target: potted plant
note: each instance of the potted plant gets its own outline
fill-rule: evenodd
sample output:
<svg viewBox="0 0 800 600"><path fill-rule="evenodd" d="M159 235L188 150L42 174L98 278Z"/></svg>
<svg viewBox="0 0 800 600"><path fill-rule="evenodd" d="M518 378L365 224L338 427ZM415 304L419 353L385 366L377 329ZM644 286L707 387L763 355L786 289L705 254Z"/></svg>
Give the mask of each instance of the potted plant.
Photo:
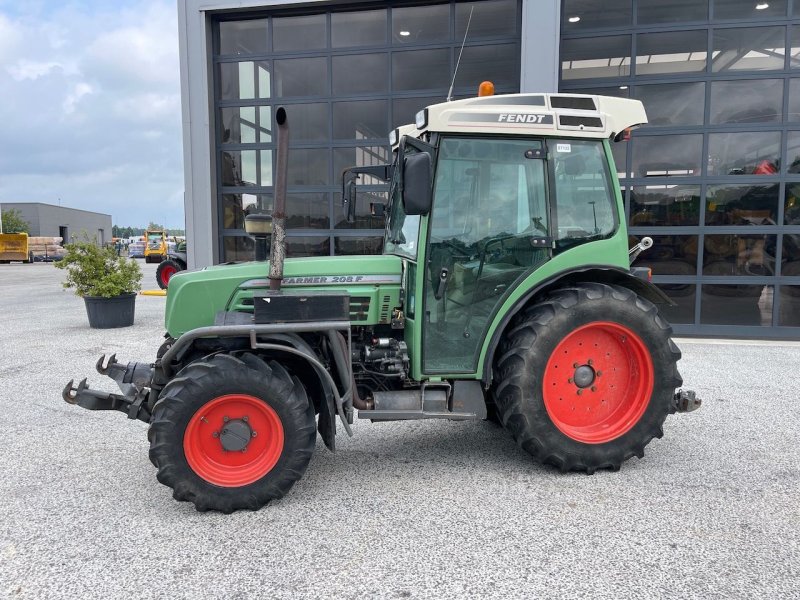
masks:
<svg viewBox="0 0 800 600"><path fill-rule="evenodd" d="M56 266L67 271L67 278L63 284L65 288L74 288L76 295L84 299L90 327L100 329L133 326L136 292L141 289L142 272L140 266L134 260L118 256L113 248L100 248L95 241L87 238L66 245L66 253Z"/></svg>

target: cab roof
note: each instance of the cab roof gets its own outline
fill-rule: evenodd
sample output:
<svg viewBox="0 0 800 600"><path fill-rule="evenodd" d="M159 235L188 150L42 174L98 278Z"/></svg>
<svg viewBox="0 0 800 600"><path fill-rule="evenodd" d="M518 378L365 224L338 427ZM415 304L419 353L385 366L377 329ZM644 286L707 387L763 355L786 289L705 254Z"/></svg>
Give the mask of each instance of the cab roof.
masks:
<svg viewBox="0 0 800 600"><path fill-rule="evenodd" d="M533 93L477 97L431 105L417 113L416 124L395 129L392 146L404 135L420 136L424 131L491 133L512 135L574 137L579 138L613 138L624 131L648 123L643 104L637 100L594 95Z"/></svg>

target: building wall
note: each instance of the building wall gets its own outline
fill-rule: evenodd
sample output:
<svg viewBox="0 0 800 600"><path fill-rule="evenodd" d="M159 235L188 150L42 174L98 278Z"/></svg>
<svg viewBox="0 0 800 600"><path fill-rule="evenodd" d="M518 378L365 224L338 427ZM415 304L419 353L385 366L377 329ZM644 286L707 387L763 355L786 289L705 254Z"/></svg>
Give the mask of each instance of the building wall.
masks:
<svg viewBox="0 0 800 600"><path fill-rule="evenodd" d="M224 203L245 202L241 195L252 190L221 182L223 168L234 164L240 169L243 161L240 151L250 152L250 146L233 145L222 139L219 110L234 109L243 104L240 98L219 98L220 64L243 61L246 57L218 51L218 22L239 18L268 17L274 14L290 18L299 4L305 14L329 10L371 10L388 6L390 10L421 4L410 2L372 3L360 2L210 2L199 0L180 0L179 5L179 25L181 44L181 70L184 142L187 236L199 242L190 244L190 265L196 268L226 259L246 257L252 251L239 222L233 230L229 225L237 220L226 216ZM511 61L518 76L510 85L500 85L500 91L556 91L558 76L557 64L559 0L514 0L521 7L511 20L517 31L517 44L523 49L501 62L506 68ZM369 222L364 214L357 229L337 226L336 188L339 173L332 173L323 186L301 186L306 196L295 195L294 208L310 218L314 212L315 226L328 219L323 231L316 231L308 219L290 235L294 254L322 252L359 252L374 247L383 227L383 222ZM316 145L326 145L343 160L353 140L294 140L293 162L300 155L310 156ZM289 52L268 47L268 52L251 56L265 60L348 54L330 44L330 51L299 47ZM418 48L447 45L456 48L461 42L453 30L442 39L425 39ZM449 77L443 77L444 89L417 94L420 105L444 99ZM269 186L259 185L246 203L269 203ZM388 98L393 110L394 98L408 98L415 93L387 91L373 96ZM323 103L343 99L347 93L329 91L319 97ZM251 146L258 152L257 161L268 160L269 146ZM375 43L366 53L353 50L353 54L374 54L382 49ZM387 42L386 53L404 49ZM467 47L480 45L480 37L467 41ZM325 200L315 200L308 194L328 194ZM369 100L360 91L349 99ZM462 87L455 95L475 92ZM309 103L313 96L291 101ZM481 21L478 17L474 30L480 30ZM326 203L319 215L319 201ZM249 104L256 106L268 101L257 101ZM395 126L392 116L387 124ZM460 5L455 11L464 14ZM388 137L388 129L380 134ZM313 38L308 45L316 46Z"/></svg>
<svg viewBox="0 0 800 600"><path fill-rule="evenodd" d="M3 203L4 209L15 209L19 211L23 219L30 224L30 236L35 237L41 236L50 237L56 237L62 235L61 227L66 227L68 237L79 236L85 231L91 237L97 236L98 241L109 242L112 236L112 219L110 215L42 203Z"/></svg>
<svg viewBox="0 0 800 600"><path fill-rule="evenodd" d="M628 223L632 237L652 236L656 245L641 255L638 264L652 267L655 281L677 304L664 310L678 333L763 337L798 337L800 322L800 112L800 2L779 1L763 3L725 0L563 0L560 90L639 98L644 104L651 123L634 132L629 142L615 145L615 159L626 199Z"/></svg>

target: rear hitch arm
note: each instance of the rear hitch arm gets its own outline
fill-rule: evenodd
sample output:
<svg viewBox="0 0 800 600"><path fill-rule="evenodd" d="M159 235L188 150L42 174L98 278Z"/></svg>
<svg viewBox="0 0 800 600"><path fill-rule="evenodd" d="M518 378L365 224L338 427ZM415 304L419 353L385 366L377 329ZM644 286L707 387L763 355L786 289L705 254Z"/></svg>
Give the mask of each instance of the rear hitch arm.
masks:
<svg viewBox="0 0 800 600"><path fill-rule="evenodd" d="M696 392L692 390L685 390L679 389L675 394L673 400L673 412L685 413L694 411L700 408L702 400L696 396Z"/></svg>

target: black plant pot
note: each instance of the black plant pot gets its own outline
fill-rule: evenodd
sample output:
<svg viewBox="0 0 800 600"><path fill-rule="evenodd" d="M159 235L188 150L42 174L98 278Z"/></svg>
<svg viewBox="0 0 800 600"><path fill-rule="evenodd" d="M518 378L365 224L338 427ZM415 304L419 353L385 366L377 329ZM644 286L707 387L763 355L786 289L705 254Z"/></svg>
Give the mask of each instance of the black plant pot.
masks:
<svg viewBox="0 0 800 600"><path fill-rule="evenodd" d="M85 296L84 299L90 327L99 329L116 328L132 326L134 322L135 303L136 293L131 293L109 298Z"/></svg>

